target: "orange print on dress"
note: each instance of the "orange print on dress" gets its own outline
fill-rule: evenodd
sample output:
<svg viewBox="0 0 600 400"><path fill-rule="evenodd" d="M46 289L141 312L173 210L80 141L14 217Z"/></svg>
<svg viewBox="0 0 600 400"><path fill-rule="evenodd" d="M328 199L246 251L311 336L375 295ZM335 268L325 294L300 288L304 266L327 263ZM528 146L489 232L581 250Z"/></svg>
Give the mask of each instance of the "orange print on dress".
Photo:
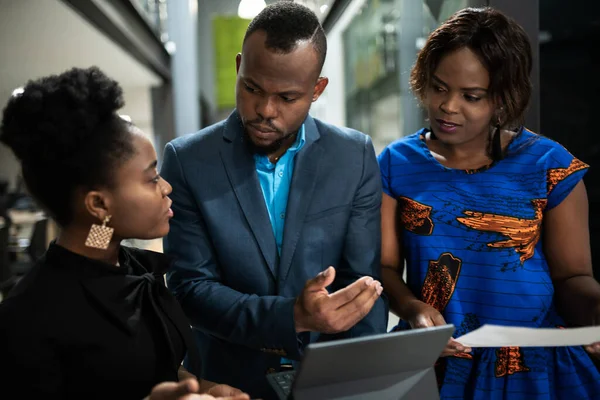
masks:
<svg viewBox="0 0 600 400"><path fill-rule="evenodd" d="M450 253L446 252L441 255L437 261L433 260L429 261L429 267L423 285L421 292L421 297L422 301L433 307L442 314L450 300L454 292L461 268L462 261ZM472 355L467 353L458 353L453 357L469 359L472 359Z"/></svg>
<svg viewBox="0 0 600 400"><path fill-rule="evenodd" d="M547 172L547 193L549 194L559 182L563 180L570 175L580 170L588 168L589 166L578 159L574 158L568 168L561 168L549 169Z"/></svg>
<svg viewBox="0 0 600 400"><path fill-rule="evenodd" d="M495 374L496 378L512 375L518 372L527 372L531 369L525 366L524 359L520 347L503 347L495 351L496 353Z"/></svg>
<svg viewBox="0 0 600 400"><path fill-rule="evenodd" d="M495 232L510 238L507 240L492 242L487 244L488 247L497 248L513 248L520 256L521 263L532 257L534 253L535 246L538 242L540 237L543 212L547 204L547 199L536 199L531 201L534 207L535 215L533 219L515 217L503 215L473 211L464 211L465 217L458 217L457 221L475 230L490 232Z"/></svg>
<svg viewBox="0 0 600 400"><path fill-rule="evenodd" d="M419 235L431 235L434 225L431 216L432 207L428 206L406 197L399 197L397 200L400 211L399 218L405 229Z"/></svg>
<svg viewBox="0 0 600 400"><path fill-rule="evenodd" d="M450 253L445 252L441 255L437 261L433 260L429 261L429 266L422 288L421 295L422 301L433 307L441 313L442 313L453 295L462 264L462 260L455 257Z"/></svg>

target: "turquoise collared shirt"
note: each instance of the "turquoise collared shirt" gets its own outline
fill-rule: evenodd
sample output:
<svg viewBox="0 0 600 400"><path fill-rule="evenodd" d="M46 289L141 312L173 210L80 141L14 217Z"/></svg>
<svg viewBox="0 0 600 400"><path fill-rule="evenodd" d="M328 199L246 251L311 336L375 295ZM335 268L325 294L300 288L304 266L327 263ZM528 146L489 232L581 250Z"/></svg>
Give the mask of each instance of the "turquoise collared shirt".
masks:
<svg viewBox="0 0 600 400"><path fill-rule="evenodd" d="M289 191L293 174L295 156L301 149L305 142L305 127L303 123L300 129L295 142L280 158L276 164L271 163L266 155L255 154L254 157L256 169L269 215L278 250L279 255L281 255L284 228Z"/></svg>

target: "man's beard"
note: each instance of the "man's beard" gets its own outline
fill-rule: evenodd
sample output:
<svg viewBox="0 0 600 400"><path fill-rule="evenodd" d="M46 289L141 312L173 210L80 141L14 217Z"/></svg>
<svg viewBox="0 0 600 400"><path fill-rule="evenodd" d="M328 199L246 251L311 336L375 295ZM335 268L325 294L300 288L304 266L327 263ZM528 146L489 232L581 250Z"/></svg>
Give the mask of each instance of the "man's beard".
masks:
<svg viewBox="0 0 600 400"><path fill-rule="evenodd" d="M252 140L245 127L244 126L243 133L244 141L249 149L253 154L266 155L273 154L282 147L283 143L292 137L297 136L298 130L293 131L290 133L286 134L269 145L265 146L260 146L255 144Z"/></svg>

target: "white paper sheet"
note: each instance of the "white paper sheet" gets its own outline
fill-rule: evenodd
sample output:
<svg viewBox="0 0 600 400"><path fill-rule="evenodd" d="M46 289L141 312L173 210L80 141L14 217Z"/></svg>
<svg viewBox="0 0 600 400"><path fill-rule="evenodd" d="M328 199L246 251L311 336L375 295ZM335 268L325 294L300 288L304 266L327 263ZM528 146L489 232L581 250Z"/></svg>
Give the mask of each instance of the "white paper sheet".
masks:
<svg viewBox="0 0 600 400"><path fill-rule="evenodd" d="M483 326L454 340L466 346L473 347L548 347L571 346L588 345L596 342L600 342L600 326L590 327L560 329L544 328L535 328L513 327L490 325L483 325Z"/></svg>

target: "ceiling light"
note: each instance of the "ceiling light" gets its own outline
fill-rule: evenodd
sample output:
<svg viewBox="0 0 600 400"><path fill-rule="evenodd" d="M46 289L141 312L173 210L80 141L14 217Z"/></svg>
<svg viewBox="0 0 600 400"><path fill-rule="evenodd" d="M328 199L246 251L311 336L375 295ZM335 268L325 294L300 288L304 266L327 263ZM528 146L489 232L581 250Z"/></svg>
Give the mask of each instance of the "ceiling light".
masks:
<svg viewBox="0 0 600 400"><path fill-rule="evenodd" d="M238 17L246 19L252 19L258 15L266 6L265 0L241 0L238 9Z"/></svg>
<svg viewBox="0 0 600 400"><path fill-rule="evenodd" d="M12 91L12 97L16 97L22 95L24 92L24 88L22 87L18 87Z"/></svg>

